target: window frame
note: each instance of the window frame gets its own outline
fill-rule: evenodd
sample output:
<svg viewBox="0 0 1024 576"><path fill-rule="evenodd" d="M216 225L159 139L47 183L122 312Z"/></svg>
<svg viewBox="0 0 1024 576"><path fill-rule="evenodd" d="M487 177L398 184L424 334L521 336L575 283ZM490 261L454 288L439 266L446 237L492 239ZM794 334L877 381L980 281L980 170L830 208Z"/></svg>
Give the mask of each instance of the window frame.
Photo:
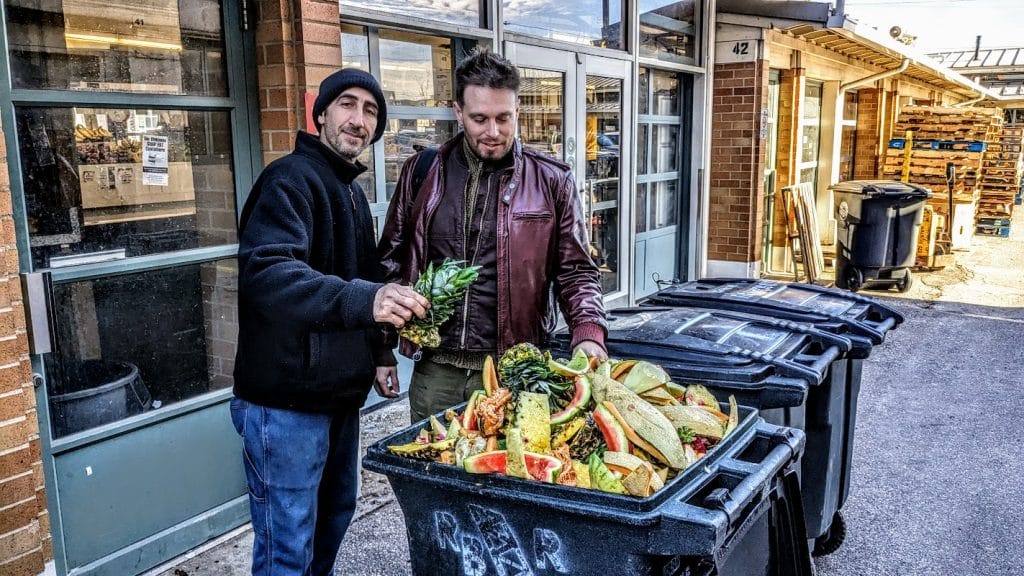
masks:
<svg viewBox="0 0 1024 576"><path fill-rule="evenodd" d="M236 213L240 213L251 186L262 167L262 156L258 124L259 113L258 102L253 98L256 82L254 63L248 55L256 54L253 34L244 34L241 25L243 15L237 2L221 2L222 27L228 96L196 96L165 94L144 94L128 92L11 88L10 60L0 67L0 85L10 88L0 95L0 121L5 128L4 135L8 152L7 158L20 269L25 272L37 271L32 261L16 114L19 107L61 108L65 107L120 108L228 112L232 131L232 164L235 193ZM112 273L119 273L237 256L238 243L132 257L100 264L84 264L58 268L39 268L51 272L54 282L66 282ZM8 52L6 27L0 37L0 50ZM7 27L6 2L0 2L0 18Z"/></svg>

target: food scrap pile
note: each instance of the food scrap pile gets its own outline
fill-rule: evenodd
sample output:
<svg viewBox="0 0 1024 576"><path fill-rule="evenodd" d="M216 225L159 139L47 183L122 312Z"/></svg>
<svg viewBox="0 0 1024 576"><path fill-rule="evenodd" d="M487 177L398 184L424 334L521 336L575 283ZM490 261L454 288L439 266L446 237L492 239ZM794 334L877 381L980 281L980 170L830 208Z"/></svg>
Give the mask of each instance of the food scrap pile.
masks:
<svg viewBox="0 0 1024 576"><path fill-rule="evenodd" d="M488 356L483 371L484 390L474 392L461 415L448 409L445 424L433 415L411 444L387 446L396 455L458 466L473 474L498 473L524 479L644 497L650 496L681 471L694 464L738 425L738 411L734 396L729 398L729 415L721 411L717 400L703 385L677 386L659 365L634 360L595 362L580 352L569 361L557 361L531 344L518 344L504 353L497 364Z"/></svg>

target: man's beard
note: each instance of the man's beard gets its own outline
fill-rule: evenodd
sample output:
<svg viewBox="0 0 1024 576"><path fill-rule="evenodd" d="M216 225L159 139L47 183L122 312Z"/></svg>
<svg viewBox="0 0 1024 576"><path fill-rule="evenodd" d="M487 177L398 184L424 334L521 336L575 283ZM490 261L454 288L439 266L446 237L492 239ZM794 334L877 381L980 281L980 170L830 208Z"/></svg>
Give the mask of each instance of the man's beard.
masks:
<svg viewBox="0 0 1024 576"><path fill-rule="evenodd" d="M355 162L356 159L369 145L368 137L361 130L351 130L347 132L341 127L333 133L328 135L328 142L333 150L348 162ZM346 135L360 139L362 143L354 146L347 143L345 139Z"/></svg>

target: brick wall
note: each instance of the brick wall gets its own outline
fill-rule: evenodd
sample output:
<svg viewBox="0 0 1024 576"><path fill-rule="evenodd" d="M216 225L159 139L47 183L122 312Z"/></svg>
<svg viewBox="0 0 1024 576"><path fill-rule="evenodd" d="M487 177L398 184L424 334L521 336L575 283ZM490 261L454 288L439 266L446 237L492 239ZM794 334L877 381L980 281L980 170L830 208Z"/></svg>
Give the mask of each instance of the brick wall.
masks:
<svg viewBox="0 0 1024 576"><path fill-rule="evenodd" d="M258 7L258 23L256 33L256 53L263 153L265 163L292 151L296 130L305 128L305 92L316 94L320 81L341 66L339 8L336 0L301 0L293 2L284 0L262 0Z"/></svg>
<svg viewBox="0 0 1024 576"><path fill-rule="evenodd" d="M759 138L760 112L767 104L768 67L765 61L716 65L714 73L712 116L712 167L710 173L708 259L736 262L752 262L759 259L763 196L763 177L766 140Z"/></svg>
<svg viewBox="0 0 1024 576"><path fill-rule="evenodd" d="M858 92L858 99L854 179L875 179L880 176L879 165L879 94L878 90L869 88L860 88Z"/></svg>
<svg viewBox="0 0 1024 576"><path fill-rule="evenodd" d="M0 575L33 575L42 572L46 560L52 558L49 518L47 513L38 425L25 327L25 321L19 275L19 263L15 235L6 149L2 129L0 125Z"/></svg>

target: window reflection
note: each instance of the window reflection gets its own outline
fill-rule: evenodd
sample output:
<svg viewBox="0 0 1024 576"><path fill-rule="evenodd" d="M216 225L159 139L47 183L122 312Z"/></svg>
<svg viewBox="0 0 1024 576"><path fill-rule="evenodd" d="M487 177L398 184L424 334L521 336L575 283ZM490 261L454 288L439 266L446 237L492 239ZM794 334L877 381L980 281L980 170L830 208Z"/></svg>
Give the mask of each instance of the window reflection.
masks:
<svg viewBox="0 0 1024 576"><path fill-rule="evenodd" d="M563 160L564 114L564 91L565 81L563 73L526 68L519 68L521 78L519 128L522 144L539 152Z"/></svg>
<svg viewBox="0 0 1024 576"><path fill-rule="evenodd" d="M389 104L430 107L450 107L453 101L453 39L387 29L380 29L381 84Z"/></svg>
<svg viewBox="0 0 1024 576"><path fill-rule="evenodd" d="M578 0L574 2L564 2L556 0L541 0L534 2L525 2L514 0L502 0L502 13L506 31L516 32L542 38L619 50L624 50L621 0Z"/></svg>
<svg viewBox="0 0 1024 576"><path fill-rule="evenodd" d="M434 0L341 0L342 13L346 12L343 7L348 6L410 16L420 18L470 26L478 28L480 19L479 10L479 2L474 1L450 2L439 3Z"/></svg>
<svg viewBox="0 0 1024 576"><path fill-rule="evenodd" d="M675 225L677 221L677 181L664 181L651 184L653 191L652 200L652 211L653 215L651 225L652 230L663 228Z"/></svg>
<svg viewBox="0 0 1024 576"><path fill-rule="evenodd" d="M53 290L55 322L54 353L45 356L53 437L64 436L148 412L157 411L179 401L231 386L237 331L237 265L233 259L54 285Z"/></svg>
<svg viewBox="0 0 1024 576"><path fill-rule="evenodd" d="M14 88L132 92L220 96L227 95L221 8L218 0L150 0L141 3L127 0L66 0L55 2L5 0L12 81Z"/></svg>
<svg viewBox="0 0 1024 576"><path fill-rule="evenodd" d="M390 201L399 178L402 167L407 159L416 153L426 148L439 146L454 136L457 122L453 121L422 119L390 119L383 137L385 158L385 179L387 186L386 200Z"/></svg>
<svg viewBox="0 0 1024 576"><path fill-rule="evenodd" d="M678 74L662 71L654 71L653 76L653 110L651 113L655 115L678 115L680 103L680 82Z"/></svg>
<svg viewBox="0 0 1024 576"><path fill-rule="evenodd" d="M601 271L603 292L607 293L619 289L618 244L618 230L621 182L620 173L622 115L622 81L619 79L588 75L586 79L586 174L587 206L591 222L591 252Z"/></svg>
<svg viewBox="0 0 1024 576"><path fill-rule="evenodd" d="M341 29L341 42L342 66L359 68L365 71L369 72L370 68L369 59L369 46L366 28L361 26L342 24Z"/></svg>
<svg viewBox="0 0 1024 576"><path fill-rule="evenodd" d="M235 197L228 112L105 108L27 108L19 108L16 115L32 256L35 267L52 267L236 242Z"/></svg>
<svg viewBox="0 0 1024 576"><path fill-rule="evenodd" d="M669 2L662 0L641 0L639 8L639 24L640 56L674 63L689 64L696 64L696 35L695 2L688 0Z"/></svg>

